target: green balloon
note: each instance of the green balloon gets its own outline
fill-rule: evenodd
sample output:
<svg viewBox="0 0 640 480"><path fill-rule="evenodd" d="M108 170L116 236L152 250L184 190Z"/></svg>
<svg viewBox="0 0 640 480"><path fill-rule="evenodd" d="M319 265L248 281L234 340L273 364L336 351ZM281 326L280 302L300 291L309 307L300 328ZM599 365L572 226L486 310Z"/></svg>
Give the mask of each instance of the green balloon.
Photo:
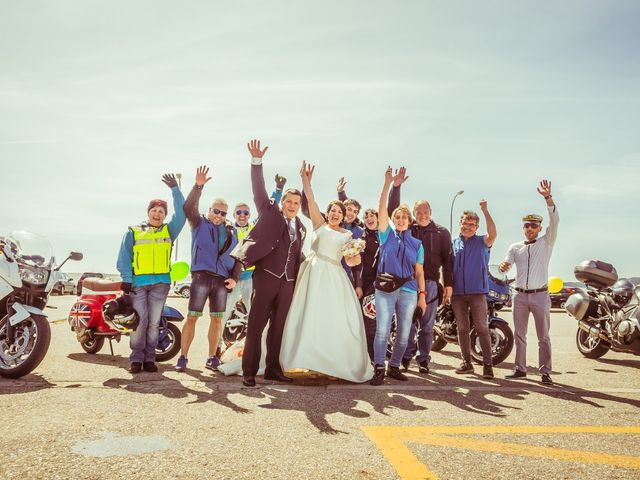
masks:
<svg viewBox="0 0 640 480"><path fill-rule="evenodd" d="M171 265L170 276L171 280L174 282L180 281L188 276L190 268L187 262L182 261L180 262L176 262Z"/></svg>

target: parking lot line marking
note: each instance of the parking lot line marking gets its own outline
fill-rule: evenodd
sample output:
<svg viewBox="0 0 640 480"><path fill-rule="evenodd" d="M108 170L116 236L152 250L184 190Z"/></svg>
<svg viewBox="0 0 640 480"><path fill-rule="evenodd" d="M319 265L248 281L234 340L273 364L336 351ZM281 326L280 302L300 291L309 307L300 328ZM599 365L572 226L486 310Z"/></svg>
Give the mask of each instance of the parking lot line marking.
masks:
<svg viewBox="0 0 640 480"><path fill-rule="evenodd" d="M432 472L416 457L406 445L406 442L413 442L425 445L435 445L484 452L595 464L600 464L630 469L640 469L640 457L605 453L534 446L521 443L517 444L455 437L450 435L465 434L469 435L488 434L565 434L574 433L597 434L640 434L640 427L572 426L451 426L397 427L381 426L361 427L365 433L381 451L403 480L425 479L435 480L439 477Z"/></svg>

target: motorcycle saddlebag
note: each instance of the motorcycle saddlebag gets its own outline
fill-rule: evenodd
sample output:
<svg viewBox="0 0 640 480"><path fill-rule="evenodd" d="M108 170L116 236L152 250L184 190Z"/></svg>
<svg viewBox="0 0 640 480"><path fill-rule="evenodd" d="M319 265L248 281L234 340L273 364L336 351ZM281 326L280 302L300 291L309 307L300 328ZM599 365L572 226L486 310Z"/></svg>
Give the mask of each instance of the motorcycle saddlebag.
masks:
<svg viewBox="0 0 640 480"><path fill-rule="evenodd" d="M574 268L574 272L576 279L584 283L598 287L608 287L613 285L618 279L617 271L613 265L603 262L595 260L590 260L582 262Z"/></svg>

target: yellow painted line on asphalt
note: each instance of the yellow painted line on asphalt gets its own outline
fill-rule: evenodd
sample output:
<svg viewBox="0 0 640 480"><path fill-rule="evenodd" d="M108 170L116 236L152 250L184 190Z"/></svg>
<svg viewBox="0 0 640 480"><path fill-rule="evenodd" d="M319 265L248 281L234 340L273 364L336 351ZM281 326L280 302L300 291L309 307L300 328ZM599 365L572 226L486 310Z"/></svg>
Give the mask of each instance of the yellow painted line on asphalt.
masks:
<svg viewBox="0 0 640 480"><path fill-rule="evenodd" d="M380 450L403 480L415 480L419 479L438 480L437 476L410 451L405 442L409 442L484 452L594 464L599 464L630 469L640 469L640 456L617 455L599 452L562 449L510 443L454 437L451 435L524 434L622 434L640 435L640 427L590 426L558 426L552 427L536 426L442 426L404 427L373 426L361 427L365 433Z"/></svg>

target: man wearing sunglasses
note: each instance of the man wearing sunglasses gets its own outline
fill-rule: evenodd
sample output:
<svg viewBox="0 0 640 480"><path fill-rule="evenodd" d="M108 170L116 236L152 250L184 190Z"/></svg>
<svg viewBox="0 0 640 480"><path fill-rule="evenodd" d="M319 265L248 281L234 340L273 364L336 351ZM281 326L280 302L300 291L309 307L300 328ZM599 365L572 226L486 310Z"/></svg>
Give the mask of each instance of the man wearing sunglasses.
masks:
<svg viewBox="0 0 640 480"><path fill-rule="evenodd" d="M231 224L226 222L228 210L227 202L223 199L217 198L213 201L206 216L200 215L198 206L203 187L212 178L207 176L209 171L208 167L202 166L197 169L195 184L184 204L184 211L191 227L192 236L191 253L191 267L192 279L187 319L182 330L181 354L175 367L176 371L186 371L189 349L194 337L197 319L202 316L205 303L209 300L210 321L208 336L209 351L205 367L212 370L216 370L221 360L215 355L221 336L222 321L226 307L227 293L235 287L239 277L241 265L229 255L238 242L236 232Z"/></svg>
<svg viewBox="0 0 640 480"><path fill-rule="evenodd" d="M551 303L547 286L549 262L556 239L559 220L557 209L551 194L551 182L542 179L537 190L545 199L549 214L550 223L544 235L539 236L542 229L543 216L532 214L523 217L523 228L525 240L511 245L504 260L500 265L500 271L507 272L515 262L516 267L515 294L513 300L513 314L515 330L515 345L516 349L515 370L505 378L514 379L526 377L526 338L529 316L531 312L534 318L538 340L539 371L542 375L542 384L552 385L551 373L552 369L551 354L551 344L549 335Z"/></svg>
<svg viewBox="0 0 640 480"><path fill-rule="evenodd" d="M284 192L280 206L269 198L266 191L262 164L264 155L268 147L261 149L259 140L253 140L247 145L252 157L251 164L251 178L254 200L259 216L255 226L231 254L246 267L255 265L256 269L253 275L253 294L252 307L249 313L245 346L242 359L243 381L244 386L256 386L255 376L258 372L261 353L261 340L264 329L268 325L265 379L286 382L292 381L283 374L279 360L284 326L292 299L299 267L304 258L302 248L306 234L306 229L297 217L301 203L301 191L289 188Z"/></svg>

